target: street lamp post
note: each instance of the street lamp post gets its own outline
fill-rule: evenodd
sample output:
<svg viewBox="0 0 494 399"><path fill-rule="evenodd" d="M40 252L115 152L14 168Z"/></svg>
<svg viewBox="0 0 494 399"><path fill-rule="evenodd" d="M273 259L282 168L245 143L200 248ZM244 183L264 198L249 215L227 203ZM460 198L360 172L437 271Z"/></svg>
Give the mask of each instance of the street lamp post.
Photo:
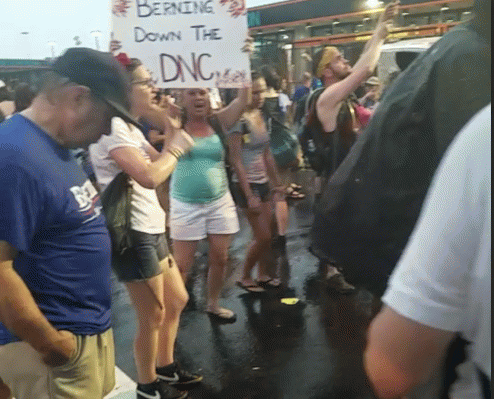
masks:
<svg viewBox="0 0 494 399"><path fill-rule="evenodd" d="M51 41L49 42L48 43L49 48L50 46L51 52L51 58L54 59L55 57L55 48L56 42L52 41Z"/></svg>
<svg viewBox="0 0 494 399"><path fill-rule="evenodd" d="M100 51L99 39L102 35L101 31L99 30L94 30L90 32L91 34L95 39L95 44L96 50Z"/></svg>
<svg viewBox="0 0 494 399"><path fill-rule="evenodd" d="M20 33L26 38L26 45L27 57L29 60L30 56L30 48L29 33L28 31L24 31Z"/></svg>

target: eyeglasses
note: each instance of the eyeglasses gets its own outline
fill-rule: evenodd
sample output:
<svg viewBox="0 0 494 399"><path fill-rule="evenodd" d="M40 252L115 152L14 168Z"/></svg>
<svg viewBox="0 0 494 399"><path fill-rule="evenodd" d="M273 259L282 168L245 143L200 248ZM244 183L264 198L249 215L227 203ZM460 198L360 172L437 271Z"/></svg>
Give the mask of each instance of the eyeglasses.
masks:
<svg viewBox="0 0 494 399"><path fill-rule="evenodd" d="M152 78L151 78L143 80L130 82L134 85L139 85L148 87L153 88L154 86L154 82Z"/></svg>

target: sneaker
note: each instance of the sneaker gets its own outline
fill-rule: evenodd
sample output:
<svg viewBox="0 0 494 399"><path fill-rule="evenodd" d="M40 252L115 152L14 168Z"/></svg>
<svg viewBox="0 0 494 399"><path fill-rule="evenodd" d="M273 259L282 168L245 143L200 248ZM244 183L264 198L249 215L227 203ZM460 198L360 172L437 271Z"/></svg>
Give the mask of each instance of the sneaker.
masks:
<svg viewBox="0 0 494 399"><path fill-rule="evenodd" d="M173 364L166 367L161 368L157 368L156 372L159 380L166 383L170 385L183 387L188 386L199 383L203 380L203 376L193 374L187 371L180 368L177 363L173 363Z"/></svg>
<svg viewBox="0 0 494 399"><path fill-rule="evenodd" d="M147 392L142 391L138 384L136 392L137 399L183 399L187 398L188 394L189 393L180 391L173 387L159 381L157 380L154 392L151 394Z"/></svg>
<svg viewBox="0 0 494 399"><path fill-rule="evenodd" d="M336 273L326 280L326 283L328 288L337 292L341 294L349 294L354 292L356 288L352 285L347 282L344 277L341 273Z"/></svg>

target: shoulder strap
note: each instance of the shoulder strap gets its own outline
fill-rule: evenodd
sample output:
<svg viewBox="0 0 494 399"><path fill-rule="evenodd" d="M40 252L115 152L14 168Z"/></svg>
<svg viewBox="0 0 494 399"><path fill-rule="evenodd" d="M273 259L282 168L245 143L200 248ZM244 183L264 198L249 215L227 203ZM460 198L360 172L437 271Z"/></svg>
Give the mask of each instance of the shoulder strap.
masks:
<svg viewBox="0 0 494 399"><path fill-rule="evenodd" d="M212 114L207 120L210 125L218 136L224 149L225 153L225 165L229 166L229 148L226 135L219 120L217 115L216 114Z"/></svg>
<svg viewBox="0 0 494 399"><path fill-rule="evenodd" d="M219 136L221 142L226 152L228 150L228 146L227 144L225 132L223 130L221 123L218 118L217 114L212 114L207 120L209 124L213 129L215 133Z"/></svg>
<svg viewBox="0 0 494 399"><path fill-rule="evenodd" d="M313 103L315 108L315 103L320 95L324 90L326 88L322 87L314 90L308 95L305 106L305 111L307 114Z"/></svg>
<svg viewBox="0 0 494 399"><path fill-rule="evenodd" d="M95 174L94 169L90 160L89 154L88 150L82 150L80 154L76 155L80 158L82 168L87 175L90 181L98 192L100 194L101 194L101 190L96 178Z"/></svg>

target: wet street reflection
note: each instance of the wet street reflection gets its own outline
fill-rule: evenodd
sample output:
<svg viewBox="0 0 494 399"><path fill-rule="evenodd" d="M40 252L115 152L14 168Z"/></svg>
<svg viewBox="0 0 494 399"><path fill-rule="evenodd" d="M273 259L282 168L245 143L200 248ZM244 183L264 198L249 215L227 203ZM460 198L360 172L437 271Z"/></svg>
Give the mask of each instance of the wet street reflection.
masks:
<svg viewBox="0 0 494 399"><path fill-rule="evenodd" d="M207 269L207 246L200 247L189 284L190 301L182 316L176 348L176 358L186 369L204 374L204 383L190 391L189 398L200 399L373 399L363 369L362 358L366 330L372 315L377 312L380 303L368 292L359 288L354 294L345 296L330 292L321 279L317 259L308 252L308 231L311 221L311 203L309 195L306 200L292 205L288 241L289 265L284 273L289 288L272 289L260 294L249 294L234 284L240 276L243 257L250 238L250 232L246 220L241 216L241 232L236 236L232 246L227 279L222 295L221 304L237 313L236 323L223 325L213 322L204 312ZM114 317L117 365L132 378L137 378L132 353L132 342L136 326L134 313L124 287L114 279Z"/></svg>

